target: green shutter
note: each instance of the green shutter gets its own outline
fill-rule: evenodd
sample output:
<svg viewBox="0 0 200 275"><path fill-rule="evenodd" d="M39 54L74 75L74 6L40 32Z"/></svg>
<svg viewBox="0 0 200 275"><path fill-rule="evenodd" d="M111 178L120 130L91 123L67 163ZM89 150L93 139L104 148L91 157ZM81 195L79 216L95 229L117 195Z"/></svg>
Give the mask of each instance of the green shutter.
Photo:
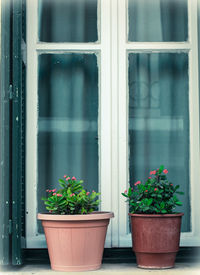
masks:
<svg viewBox="0 0 200 275"><path fill-rule="evenodd" d="M12 236L12 265L18 265L22 264L22 252L21 246L23 234L24 216L24 194L25 172L24 166L25 164L25 111L24 90L21 88L26 86L23 85L23 75L24 65L22 59L22 21L23 9L22 0L13 0L13 31L12 46L13 52L12 61L13 71L12 75L13 89L12 112L12 223L13 227Z"/></svg>
<svg viewBox="0 0 200 275"><path fill-rule="evenodd" d="M3 265L9 264L10 245L9 224L10 226L9 219L11 218L10 207L10 180L11 182L10 171L11 167L10 162L11 149L10 148L10 106L9 93L11 81L10 54L10 0L6 1L1 1L1 61L0 80L1 82L0 99L0 152L0 205L0 264Z"/></svg>
<svg viewBox="0 0 200 275"><path fill-rule="evenodd" d="M1 106L1 115L0 120L1 124L1 155L0 184L0 195L1 193L0 206L1 216L3 227L0 226L0 263L5 265L10 263L14 265L18 265L22 264L22 241L25 236L25 194L25 106L25 65L22 60L22 50L25 44L25 0L1 0L2 9L1 24Z"/></svg>

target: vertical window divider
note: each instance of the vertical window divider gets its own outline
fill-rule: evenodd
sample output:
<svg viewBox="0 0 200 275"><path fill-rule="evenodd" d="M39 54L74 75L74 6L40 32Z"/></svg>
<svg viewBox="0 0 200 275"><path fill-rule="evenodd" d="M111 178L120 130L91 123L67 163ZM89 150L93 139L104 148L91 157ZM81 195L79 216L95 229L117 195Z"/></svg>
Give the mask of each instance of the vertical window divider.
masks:
<svg viewBox="0 0 200 275"><path fill-rule="evenodd" d="M34 1L28 0L27 3L27 99L26 118L27 116L26 131L26 163L27 161L26 170L26 233L26 246L28 247L33 245L32 238L36 235L37 225L37 221L36 217L37 213L37 198L36 194L37 186L37 107L37 81L37 53L36 48L38 37L37 33L38 25L37 15L38 5L37 7L38 1Z"/></svg>
<svg viewBox="0 0 200 275"><path fill-rule="evenodd" d="M191 48L189 52L189 80L190 78L189 87L189 106L190 114L189 112L190 120L190 190L191 212L191 225L192 233L182 233L183 237L181 240L181 244L190 246L193 245L195 246L200 245L200 221L198 218L198 205L199 201L197 196L200 192L200 187L197 180L200 176L200 172L199 168L200 166L200 162L199 155L200 157L199 138L199 79L198 72L199 68L198 59L198 29L197 22L198 18L197 15L198 9L197 4L197 0L192 1L188 1L189 33L189 40L191 44ZM190 239L190 235L192 238Z"/></svg>

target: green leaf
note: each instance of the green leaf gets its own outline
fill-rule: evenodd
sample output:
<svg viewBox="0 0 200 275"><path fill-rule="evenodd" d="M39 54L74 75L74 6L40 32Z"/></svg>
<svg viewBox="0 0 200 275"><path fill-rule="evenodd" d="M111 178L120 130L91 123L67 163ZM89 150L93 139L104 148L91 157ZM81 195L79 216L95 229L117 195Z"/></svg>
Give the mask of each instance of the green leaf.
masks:
<svg viewBox="0 0 200 275"><path fill-rule="evenodd" d="M182 195L184 195L184 192L178 191L175 193Z"/></svg>
<svg viewBox="0 0 200 275"><path fill-rule="evenodd" d="M160 205L161 209L164 209L165 207L165 202L163 200Z"/></svg>
<svg viewBox="0 0 200 275"><path fill-rule="evenodd" d="M159 169L159 173L163 173L162 172L164 169L164 165L161 165Z"/></svg>
<svg viewBox="0 0 200 275"><path fill-rule="evenodd" d="M174 190L175 188L175 192L178 188L179 190L180 185L176 185L178 186L175 186Z"/></svg>
<svg viewBox="0 0 200 275"><path fill-rule="evenodd" d="M66 181L62 180L64 179L59 179L59 183L62 183L66 185Z"/></svg>
<svg viewBox="0 0 200 275"><path fill-rule="evenodd" d="M168 212L164 209L162 209L161 212L162 213L164 214Z"/></svg>
<svg viewBox="0 0 200 275"><path fill-rule="evenodd" d="M178 201L176 201L175 204L181 206L182 204L182 202Z"/></svg>
<svg viewBox="0 0 200 275"><path fill-rule="evenodd" d="M153 200L151 197L150 199L148 199L147 205L150 206L152 204Z"/></svg>

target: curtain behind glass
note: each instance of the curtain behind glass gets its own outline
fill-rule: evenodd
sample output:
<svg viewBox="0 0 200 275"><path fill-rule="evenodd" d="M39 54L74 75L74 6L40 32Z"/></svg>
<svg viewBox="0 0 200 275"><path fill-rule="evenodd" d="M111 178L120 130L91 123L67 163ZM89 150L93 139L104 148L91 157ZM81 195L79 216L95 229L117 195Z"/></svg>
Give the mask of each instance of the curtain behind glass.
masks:
<svg viewBox="0 0 200 275"><path fill-rule="evenodd" d="M160 165L164 165L169 171L168 178L175 184L179 184L185 195L179 197L183 202L183 207L177 208L177 211L184 211L184 216L182 226L182 231L190 231L190 211L189 166L189 122L188 67L188 55L185 53L143 53L139 54L129 53L129 74L128 78L129 88L129 154L130 183L132 186L138 180L146 181L150 171L159 168Z"/></svg>
<svg viewBox="0 0 200 275"><path fill-rule="evenodd" d="M45 42L94 42L98 40L97 19L97 0L38 0L39 8L39 31L38 29L39 40Z"/></svg>
<svg viewBox="0 0 200 275"><path fill-rule="evenodd" d="M67 54L43 54L39 55L39 71L38 94L39 103L38 108L38 180L37 184L38 206L38 212L44 212L45 210L41 197L46 195L45 189L50 189L59 188L58 179L63 177L65 174L71 177L73 176L84 180L84 185L88 191L98 191L98 100L98 71L97 58L96 54L65 53Z"/></svg>
<svg viewBox="0 0 200 275"><path fill-rule="evenodd" d="M188 37L188 27L187 0L129 0L128 5L128 12L129 28L128 39L129 41L152 42L183 41L187 41Z"/></svg>

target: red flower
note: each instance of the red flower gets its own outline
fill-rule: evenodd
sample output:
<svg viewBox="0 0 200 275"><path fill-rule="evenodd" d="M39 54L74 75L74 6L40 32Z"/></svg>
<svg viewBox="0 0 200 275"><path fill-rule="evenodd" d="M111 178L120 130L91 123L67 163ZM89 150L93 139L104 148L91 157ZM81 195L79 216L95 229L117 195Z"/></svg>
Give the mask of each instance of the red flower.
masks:
<svg viewBox="0 0 200 275"><path fill-rule="evenodd" d="M137 181L134 185L136 186L137 185L141 183L141 181Z"/></svg>
<svg viewBox="0 0 200 275"><path fill-rule="evenodd" d="M167 174L169 172L167 171L169 170L165 169L164 168L163 173Z"/></svg>
<svg viewBox="0 0 200 275"><path fill-rule="evenodd" d="M155 175L156 174L156 170L152 170L154 171L150 171L150 175Z"/></svg>
<svg viewBox="0 0 200 275"><path fill-rule="evenodd" d="M145 190L145 192L148 192L148 190Z"/></svg>
<svg viewBox="0 0 200 275"><path fill-rule="evenodd" d="M53 193L53 196L57 194L55 193Z"/></svg>
<svg viewBox="0 0 200 275"><path fill-rule="evenodd" d="M157 191L157 188L155 188L154 191Z"/></svg>
<svg viewBox="0 0 200 275"><path fill-rule="evenodd" d="M72 177L72 180L76 180L76 178L74 177Z"/></svg>
<svg viewBox="0 0 200 275"><path fill-rule="evenodd" d="M66 176L68 175L64 175L64 178L68 177Z"/></svg>
<svg viewBox="0 0 200 275"><path fill-rule="evenodd" d="M90 193L91 192L87 192L86 195L88 196Z"/></svg>
<svg viewBox="0 0 200 275"><path fill-rule="evenodd" d="M125 190L124 193L127 193L127 190Z"/></svg>

